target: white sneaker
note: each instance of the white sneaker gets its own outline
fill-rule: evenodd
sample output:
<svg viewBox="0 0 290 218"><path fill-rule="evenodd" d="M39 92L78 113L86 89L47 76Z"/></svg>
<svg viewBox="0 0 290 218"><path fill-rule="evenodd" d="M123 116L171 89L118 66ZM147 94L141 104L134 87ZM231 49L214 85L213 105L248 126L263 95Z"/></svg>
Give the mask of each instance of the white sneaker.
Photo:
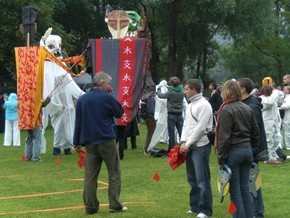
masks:
<svg viewBox="0 0 290 218"><path fill-rule="evenodd" d="M186 214L193 214L192 210L191 209L187 211Z"/></svg>
<svg viewBox="0 0 290 218"><path fill-rule="evenodd" d="M204 214L204 213L200 213L195 217L198 218L207 218L209 217Z"/></svg>
<svg viewBox="0 0 290 218"><path fill-rule="evenodd" d="M121 207L123 208L118 210L114 209L109 209L109 212L113 213L118 212L123 212L128 210L128 208L126 207Z"/></svg>

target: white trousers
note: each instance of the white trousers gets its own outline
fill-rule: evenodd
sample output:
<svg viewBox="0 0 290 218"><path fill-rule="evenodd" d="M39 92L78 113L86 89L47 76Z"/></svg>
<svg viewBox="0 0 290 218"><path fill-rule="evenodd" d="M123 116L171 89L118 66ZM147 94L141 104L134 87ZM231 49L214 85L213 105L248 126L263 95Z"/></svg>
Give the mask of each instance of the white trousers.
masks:
<svg viewBox="0 0 290 218"><path fill-rule="evenodd" d="M290 123L283 123L283 127L282 131L283 135L283 141L285 144L286 149L289 150L290 150Z"/></svg>
<svg viewBox="0 0 290 218"><path fill-rule="evenodd" d="M269 160L277 160L276 151L278 147L278 143L275 143L276 139L275 138L276 129L275 122L271 120L266 120L268 121L264 121L265 132L266 134L267 144L269 156Z"/></svg>
<svg viewBox="0 0 290 218"><path fill-rule="evenodd" d="M10 146L12 143L13 141L13 146L20 146L20 131L18 127L18 120L5 120L5 125L4 142L4 146Z"/></svg>

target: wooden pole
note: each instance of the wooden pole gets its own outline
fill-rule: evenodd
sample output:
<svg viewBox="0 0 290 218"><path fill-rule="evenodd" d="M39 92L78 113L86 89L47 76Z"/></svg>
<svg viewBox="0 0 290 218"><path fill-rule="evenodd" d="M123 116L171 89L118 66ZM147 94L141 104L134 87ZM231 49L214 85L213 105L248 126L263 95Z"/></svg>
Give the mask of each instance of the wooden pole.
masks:
<svg viewBox="0 0 290 218"><path fill-rule="evenodd" d="M30 33L27 33L27 47L31 46L30 45Z"/></svg>
<svg viewBox="0 0 290 218"><path fill-rule="evenodd" d="M120 29L121 21L119 17L117 20L117 38L120 38Z"/></svg>

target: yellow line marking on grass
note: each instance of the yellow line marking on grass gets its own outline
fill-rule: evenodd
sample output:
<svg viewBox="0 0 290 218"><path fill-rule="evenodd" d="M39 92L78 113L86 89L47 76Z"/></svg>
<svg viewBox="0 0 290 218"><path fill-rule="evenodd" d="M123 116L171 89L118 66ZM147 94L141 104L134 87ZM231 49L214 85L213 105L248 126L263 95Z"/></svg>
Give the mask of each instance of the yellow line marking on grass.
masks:
<svg viewBox="0 0 290 218"><path fill-rule="evenodd" d="M67 207L53 208L47 209L33 210L27 211L9 212L4 212L0 213L0 215L11 215L24 214L31 213L48 212L60 211L69 210L84 209L84 206L70 206L72 207ZM129 204L157 204L157 202L125 202L123 203L124 205ZM101 207L109 206L109 204L100 204Z"/></svg>
<svg viewBox="0 0 290 218"><path fill-rule="evenodd" d="M84 190L82 189L78 190L74 190L58 192L42 193L36 194L32 194L16 196L12 196L0 197L0 200L12 199L27 198L39 197L43 196L52 195L56 195L70 193L81 192ZM98 187L98 191L99 190L107 189L109 187L107 186L103 187Z"/></svg>
<svg viewBox="0 0 290 218"><path fill-rule="evenodd" d="M109 184L105 182L99 180L98 183L105 185L107 185L108 187Z"/></svg>

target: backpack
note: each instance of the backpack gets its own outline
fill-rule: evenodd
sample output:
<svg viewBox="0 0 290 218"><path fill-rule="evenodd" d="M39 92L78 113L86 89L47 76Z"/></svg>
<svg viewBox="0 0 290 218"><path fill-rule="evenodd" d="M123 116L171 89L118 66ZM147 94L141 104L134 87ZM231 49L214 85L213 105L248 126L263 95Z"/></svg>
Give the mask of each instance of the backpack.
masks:
<svg viewBox="0 0 290 218"><path fill-rule="evenodd" d="M167 151L163 149L151 149L150 152L151 156L154 157L165 157L166 154L167 156Z"/></svg>

